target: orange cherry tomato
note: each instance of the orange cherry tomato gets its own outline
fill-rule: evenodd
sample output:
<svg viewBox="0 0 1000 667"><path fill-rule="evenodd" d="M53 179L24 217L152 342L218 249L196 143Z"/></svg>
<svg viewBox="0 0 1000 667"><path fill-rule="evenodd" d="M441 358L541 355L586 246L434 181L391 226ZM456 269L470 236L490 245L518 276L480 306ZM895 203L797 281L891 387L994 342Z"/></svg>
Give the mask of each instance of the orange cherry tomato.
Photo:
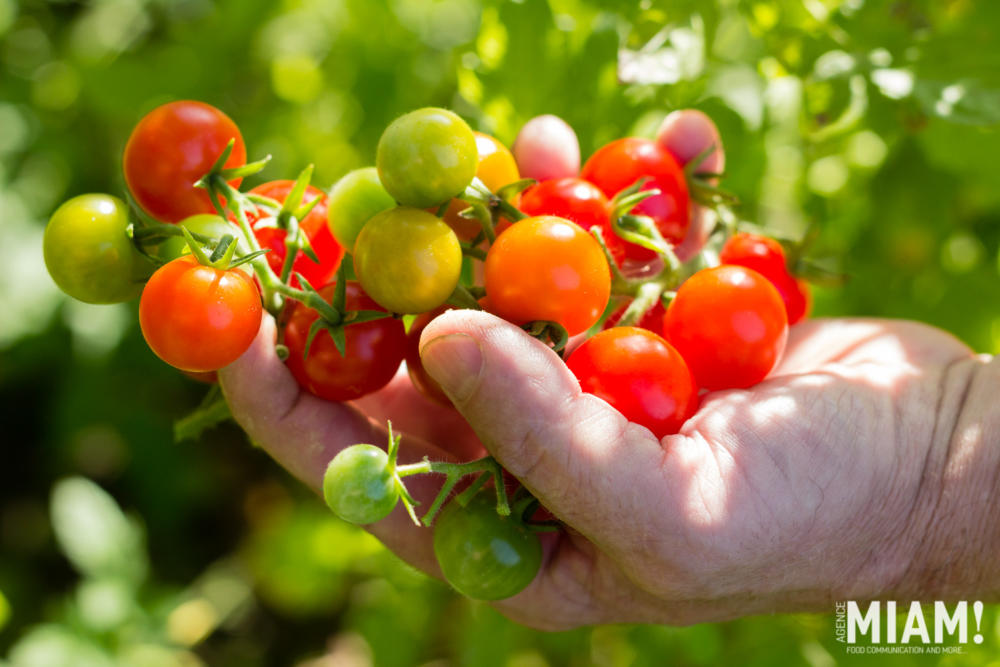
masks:
<svg viewBox="0 0 1000 667"><path fill-rule="evenodd" d="M609 267L598 242L577 224L555 216L538 216L519 221L500 234L488 252L485 264L485 285L492 312L518 325L537 320L557 321L572 335L581 333L598 321L610 298L611 280Z"/></svg>

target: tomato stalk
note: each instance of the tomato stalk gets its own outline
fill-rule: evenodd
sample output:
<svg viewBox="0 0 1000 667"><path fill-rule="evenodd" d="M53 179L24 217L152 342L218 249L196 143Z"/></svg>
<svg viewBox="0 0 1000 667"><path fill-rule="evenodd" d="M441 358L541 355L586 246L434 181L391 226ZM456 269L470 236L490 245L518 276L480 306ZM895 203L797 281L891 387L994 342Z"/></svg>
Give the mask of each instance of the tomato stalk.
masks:
<svg viewBox="0 0 1000 667"><path fill-rule="evenodd" d="M400 481L402 499L408 511L418 525L422 522L426 526L430 526L443 505L459 481L464 477L476 473L480 473L470 488L457 496L456 500L464 506L476 491L491 478L493 479L497 498L496 512L502 516L509 516L511 512L500 464L490 455L467 463L456 463L432 461L426 458L422 462L394 467L394 473ZM445 474L445 481L434 500L420 521L416 521L412 498L408 498L408 494L402 491L406 489L400 478L412 475L426 473Z"/></svg>

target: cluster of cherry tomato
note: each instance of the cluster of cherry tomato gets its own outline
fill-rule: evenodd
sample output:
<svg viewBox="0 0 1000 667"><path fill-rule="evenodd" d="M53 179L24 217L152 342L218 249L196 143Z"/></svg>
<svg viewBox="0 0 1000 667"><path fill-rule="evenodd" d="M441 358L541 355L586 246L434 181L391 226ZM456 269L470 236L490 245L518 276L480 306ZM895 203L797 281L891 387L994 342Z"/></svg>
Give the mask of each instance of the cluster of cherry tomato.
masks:
<svg viewBox="0 0 1000 667"><path fill-rule="evenodd" d="M560 353L584 390L598 396L659 437L676 433L697 408L701 391L749 387L765 379L780 359L789 328L809 310L809 288L790 273L783 246L770 238L720 226L708 242L718 250L718 263L706 251L683 263L673 251L690 233L697 187L696 163L683 167L660 138L620 138L598 149L581 167L578 141L570 126L550 115L528 121L511 150L446 109L424 107L398 118L383 131L373 166L351 171L326 193L310 185L311 167L294 180L272 181L241 193L241 180L261 170L267 160L247 164L245 144L237 126L217 108L183 100L156 108L138 122L124 150L123 168L133 210L111 195L82 195L63 204L52 216L44 237L45 261L54 280L67 294L89 303L116 303L140 296L140 327L151 349L164 361L188 373L211 373L235 361L252 344L265 309L278 319L280 348L291 373L304 389L329 401L350 401L379 390L391 380L404 360L415 387L433 400L450 406L449 397L421 366L418 347L421 332L432 319L450 307L480 308L524 328ZM490 458L466 464L395 465L397 439L385 450L368 444L349 447L331 461L323 487L329 507L348 521L367 525L386 516L401 501L416 520L403 478L414 473L446 474L445 486L422 520L429 525L437 517L433 544L444 574L457 589L472 597L495 599L514 595L532 580L542 559L538 533L553 526L532 519L538 503L520 488L509 502L500 467ZM444 505L459 479L475 472L478 481Z"/></svg>

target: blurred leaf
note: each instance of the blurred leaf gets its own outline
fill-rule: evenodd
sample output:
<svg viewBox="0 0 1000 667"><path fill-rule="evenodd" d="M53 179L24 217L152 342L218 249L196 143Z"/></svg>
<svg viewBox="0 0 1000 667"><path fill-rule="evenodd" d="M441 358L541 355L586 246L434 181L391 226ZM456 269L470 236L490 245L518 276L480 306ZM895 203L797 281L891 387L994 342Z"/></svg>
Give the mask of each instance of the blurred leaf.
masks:
<svg viewBox="0 0 1000 667"><path fill-rule="evenodd" d="M12 667L57 667L61 666L84 667L117 667L117 662L98 645L74 633L67 628L55 625L43 625L32 629L12 647L9 656Z"/></svg>
<svg viewBox="0 0 1000 667"><path fill-rule="evenodd" d="M918 80L914 89L914 95L921 104L926 113L958 123L973 125L992 125L1000 123L1000 89L986 89L974 81L961 80L945 82Z"/></svg>
<svg viewBox="0 0 1000 667"><path fill-rule="evenodd" d="M133 584L141 582L146 573L147 565L142 532L136 523L126 517L111 496L93 482L76 476L57 483L52 492L50 513L55 536L64 554L82 574L93 577L123 578Z"/></svg>
<svg viewBox="0 0 1000 667"><path fill-rule="evenodd" d="M204 431L232 418L228 404L217 385L213 385L199 406L194 411L182 418L175 421L173 426L174 442L180 442L188 439L197 440Z"/></svg>

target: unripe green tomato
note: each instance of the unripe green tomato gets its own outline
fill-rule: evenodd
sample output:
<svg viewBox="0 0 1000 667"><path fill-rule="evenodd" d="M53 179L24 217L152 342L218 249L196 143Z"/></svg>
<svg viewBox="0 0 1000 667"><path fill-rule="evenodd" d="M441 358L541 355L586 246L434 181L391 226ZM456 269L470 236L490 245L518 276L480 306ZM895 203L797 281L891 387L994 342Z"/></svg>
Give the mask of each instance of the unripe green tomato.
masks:
<svg viewBox="0 0 1000 667"><path fill-rule="evenodd" d="M388 457L385 451L371 444L357 444L342 450L331 460L324 475L323 492L325 502L334 513L345 521L361 525L373 523L387 516L394 509L399 497L398 485L388 466Z"/></svg>
<svg viewBox="0 0 1000 667"><path fill-rule="evenodd" d="M427 107L410 112L393 121L383 133L377 147L376 164L381 182L390 195L402 205L423 208L438 205L462 193L475 176L478 163L478 153L474 134L467 124L453 112L441 108Z"/></svg>
<svg viewBox="0 0 1000 667"><path fill-rule="evenodd" d="M395 207L396 203L381 184L376 167L365 167L350 172L342 177L333 187L329 195L327 213L329 226L336 240L345 248L353 248L358 234L366 222L378 213Z"/></svg>
<svg viewBox="0 0 1000 667"><path fill-rule="evenodd" d="M358 237L354 249L354 265L357 276L365 292L387 311L398 313L421 313L433 309L445 302L457 286L461 272L462 254L460 242L452 229L439 218L421 209L399 207L378 214L366 223Z"/></svg>
<svg viewBox="0 0 1000 667"><path fill-rule="evenodd" d="M538 536L527 529L520 520L512 516L502 517L496 512L496 497L492 489L478 492L464 508L454 499L445 508L435 522L433 541L435 556L447 581L459 592L473 599L496 600L507 598L519 593L533 581L541 566L542 548Z"/></svg>
<svg viewBox="0 0 1000 667"><path fill-rule="evenodd" d="M179 221L176 225L182 225L191 233L198 234L220 240L226 233L235 237L237 244L237 255L244 255L250 253L243 243L239 241L240 233L238 228L230 222L215 214L196 214ZM172 236L156 247L155 255L166 262L191 253L184 236ZM252 276L252 266L248 263L237 267L245 273Z"/></svg>
<svg viewBox="0 0 1000 667"><path fill-rule="evenodd" d="M141 293L144 280L153 272L154 266L137 251L126 232L129 223L127 209L121 199L105 194L85 194L73 198L63 203L53 214L44 233L43 250L45 264L52 279L63 292L81 301L96 304L107 304L123 302L135 298Z"/></svg>

